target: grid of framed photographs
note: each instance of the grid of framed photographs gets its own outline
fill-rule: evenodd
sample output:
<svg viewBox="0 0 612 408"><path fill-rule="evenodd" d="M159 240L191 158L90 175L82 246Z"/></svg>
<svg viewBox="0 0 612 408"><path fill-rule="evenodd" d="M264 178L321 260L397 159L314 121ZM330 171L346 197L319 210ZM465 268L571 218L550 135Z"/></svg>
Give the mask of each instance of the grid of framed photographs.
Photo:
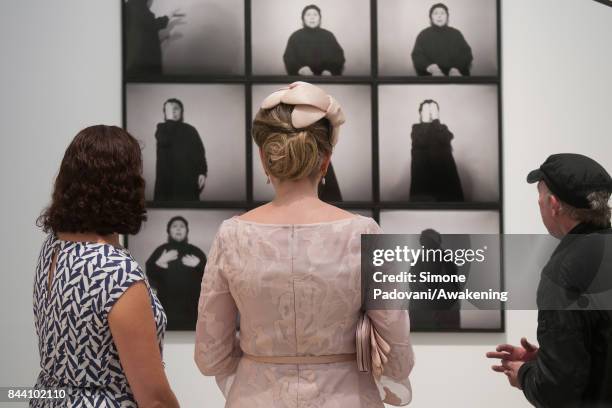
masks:
<svg viewBox="0 0 612 408"><path fill-rule="evenodd" d="M320 197L343 208L375 218L387 233L419 233L428 228L444 234L502 233L500 0L375 0L293 0L121 0L123 8L123 126L142 142L149 219L138 236L129 237L129 249L146 270L168 313L170 330L192 330L194 321L185 310L193 310L193 295L184 295L186 287L199 280L211 241L222 220L260 205L273 198L273 190L266 182L257 149L250 136L250 124L264 96L286 84L300 79L318 84L341 103L347 117ZM503 312L463 313L456 326L414 325L414 331L504 331ZM493 271L502 282L501 253L498 271ZM180 281L163 276L191 276Z"/></svg>

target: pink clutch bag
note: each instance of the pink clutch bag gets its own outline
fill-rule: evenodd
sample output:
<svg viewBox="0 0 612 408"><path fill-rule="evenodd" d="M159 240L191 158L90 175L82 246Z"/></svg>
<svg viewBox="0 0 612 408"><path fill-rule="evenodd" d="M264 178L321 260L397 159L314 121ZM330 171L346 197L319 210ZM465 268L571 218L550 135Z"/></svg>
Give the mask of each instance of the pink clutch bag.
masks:
<svg viewBox="0 0 612 408"><path fill-rule="evenodd" d="M356 351L357 365L360 372L371 372L375 380L379 380L384 371L384 365L388 360L387 356L391 349L388 343L379 335L366 313L362 313L357 324L356 335Z"/></svg>

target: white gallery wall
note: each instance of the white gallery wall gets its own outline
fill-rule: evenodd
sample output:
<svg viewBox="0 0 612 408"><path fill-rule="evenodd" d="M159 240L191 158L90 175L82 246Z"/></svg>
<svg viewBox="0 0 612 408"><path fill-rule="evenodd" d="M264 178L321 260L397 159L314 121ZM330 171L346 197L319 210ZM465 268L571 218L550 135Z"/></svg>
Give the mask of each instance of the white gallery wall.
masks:
<svg viewBox="0 0 612 408"><path fill-rule="evenodd" d="M53 179L66 146L76 132L87 125L101 123L121 125L120 20L120 2L107 0L3 0L0 18L0 44L2 55L0 66L0 172L2 195L0 216L2 225L0 303L0 386L25 386L33 384L37 371L38 357L32 317L32 282L35 262L43 236L33 223L49 198ZM609 41L612 37L612 9L590 0L504 0L502 4L504 173L505 228L507 233L542 233L534 187L524 182L525 174L554 152L575 152L591 155L612 171L612 79L612 54ZM414 334L416 364L413 377L414 407L491 407L512 408L529 406L518 391L509 387L504 376L491 372L484 353L499 342L518 342L521 336L535 337L536 312L508 312L505 334ZM223 401L211 378L201 378L192 361L193 333L168 333L165 350L168 376L183 407L223 407ZM482 155L497 153L482 151Z"/></svg>

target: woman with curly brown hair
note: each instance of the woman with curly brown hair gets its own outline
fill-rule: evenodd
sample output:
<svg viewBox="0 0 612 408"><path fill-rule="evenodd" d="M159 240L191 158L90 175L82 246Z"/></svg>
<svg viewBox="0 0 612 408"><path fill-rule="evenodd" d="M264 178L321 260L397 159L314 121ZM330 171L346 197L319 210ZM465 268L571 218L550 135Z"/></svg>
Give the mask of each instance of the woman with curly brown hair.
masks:
<svg viewBox="0 0 612 408"><path fill-rule="evenodd" d="M87 407L91 406L118 407L178 407L178 403L167 381L162 362L162 344L166 323L165 313L138 264L119 243L119 234L136 234L145 218L144 186L140 145L132 136L118 127L98 125L87 128L78 133L65 152L55 184L51 204L39 218L38 225L49 234L42 247L36 270L34 289L35 326L38 337L41 370L36 383L36 389L56 387L66 388L66 399L32 399L29 407Z"/></svg>

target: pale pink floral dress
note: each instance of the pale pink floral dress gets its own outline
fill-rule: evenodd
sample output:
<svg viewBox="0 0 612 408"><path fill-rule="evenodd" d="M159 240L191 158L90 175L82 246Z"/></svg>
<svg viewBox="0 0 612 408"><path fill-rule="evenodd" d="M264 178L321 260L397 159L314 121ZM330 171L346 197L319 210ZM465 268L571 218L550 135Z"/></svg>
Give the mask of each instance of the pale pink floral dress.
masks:
<svg viewBox="0 0 612 408"><path fill-rule="evenodd" d="M360 235L381 233L381 229L372 218L356 215L351 218L311 224L263 224L233 217L223 222L212 244L202 283L196 332L195 360L202 374L216 376L217 383L226 397L226 408L273 408L384 407L372 374L358 371L356 361L322 364L272 364L258 362L242 357L243 353L258 356L313 356L352 353L356 350L355 332L361 308ZM385 367L385 384L392 388L394 384L404 385L403 403L410 402L408 376L415 362L409 337L409 319L406 311L368 311L368 315L378 331L391 346L389 361ZM240 316L240 332L235 331L238 312Z"/></svg>

